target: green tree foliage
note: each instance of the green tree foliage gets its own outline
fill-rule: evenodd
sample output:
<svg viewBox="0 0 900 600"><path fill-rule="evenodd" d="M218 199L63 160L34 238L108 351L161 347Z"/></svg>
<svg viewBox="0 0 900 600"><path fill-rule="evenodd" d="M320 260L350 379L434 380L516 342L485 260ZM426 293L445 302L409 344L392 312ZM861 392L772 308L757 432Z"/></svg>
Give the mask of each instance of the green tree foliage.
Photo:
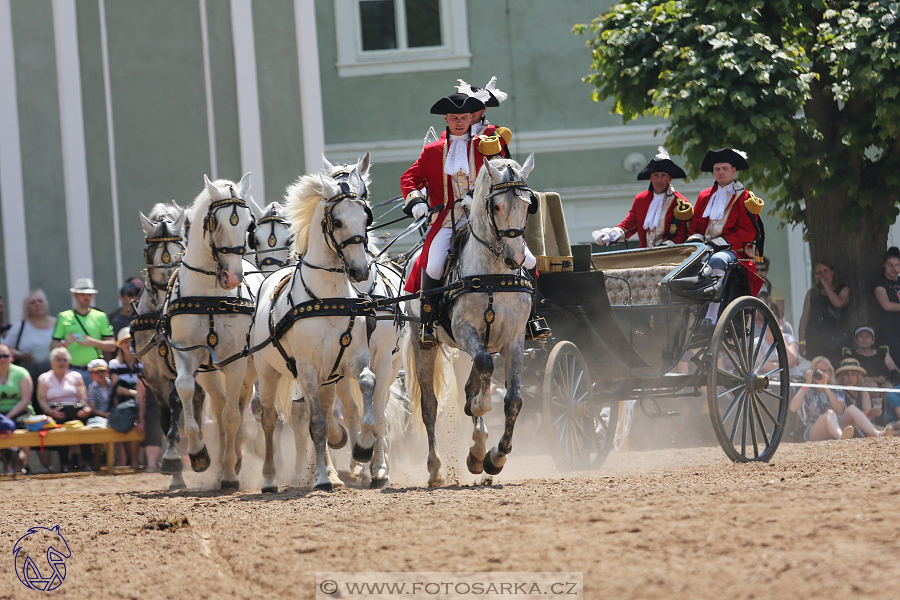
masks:
<svg viewBox="0 0 900 600"><path fill-rule="evenodd" d="M574 33L589 35L593 72L584 79L594 86L593 100L613 100L613 109L625 122L644 115L668 118L667 148L688 158L693 176L708 148L735 147L748 152L753 185L768 192L784 220L806 226L814 260L830 258L846 269L862 270L850 292L871 295L871 281L878 271L888 229L900 211L900 12L900 2L843 0L649 0L616 5L588 25L575 25ZM867 263L844 256L843 239L852 254L867 253ZM854 316L865 318L866 309Z"/></svg>

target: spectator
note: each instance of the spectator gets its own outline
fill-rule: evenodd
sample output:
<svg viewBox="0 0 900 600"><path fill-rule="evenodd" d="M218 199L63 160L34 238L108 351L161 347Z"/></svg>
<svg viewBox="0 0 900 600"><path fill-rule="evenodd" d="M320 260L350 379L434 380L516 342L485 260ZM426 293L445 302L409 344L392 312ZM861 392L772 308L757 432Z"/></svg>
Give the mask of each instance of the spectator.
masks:
<svg viewBox="0 0 900 600"><path fill-rule="evenodd" d="M768 278L770 263L769 257L764 257L762 261L756 263L757 272L759 276L763 278L764 282L760 295L764 292L778 307L780 315L784 315L784 309L786 300L783 292L780 287L774 286Z"/></svg>
<svg viewBox="0 0 900 600"><path fill-rule="evenodd" d="M109 364L110 378L112 389L113 404L109 408L111 410L120 403L127 400L134 399L138 402L140 413L135 425L143 429L143 397L138 397L138 382L142 367L131 351L130 347L131 337L129 328L122 328L115 342L118 349L118 354ZM116 444L119 464L124 464L128 457L134 470L139 469L138 457L141 441L135 441Z"/></svg>
<svg viewBox="0 0 900 600"><path fill-rule="evenodd" d="M890 428L894 430L900 429L900 385L891 392L887 394L884 406L884 420L886 428Z"/></svg>
<svg viewBox="0 0 900 600"><path fill-rule="evenodd" d="M889 428L880 433L857 406L846 404L843 390L820 389L803 386L791 399L789 407L792 412L799 413L801 419L806 428L804 432L804 440L811 441L852 438L855 432L854 425L869 437L892 436L894 431ZM806 384L834 384L834 370L829 360L823 356L817 356L811 360L811 369L806 372Z"/></svg>
<svg viewBox="0 0 900 600"><path fill-rule="evenodd" d="M839 361L844 347L849 345L849 338L846 327L845 308L849 302L850 291L849 286L839 283L832 264L826 261L820 261L815 266L814 270L816 285L808 291L804 301L803 311L799 325L799 344L801 353L804 357L817 356L824 356L831 361Z"/></svg>
<svg viewBox="0 0 900 600"><path fill-rule="evenodd" d="M900 249L891 246L884 254L883 265L883 272L876 282L874 293L879 306L877 310L878 316L877 324L881 342L889 347L892 356L900 356L900 298L898 294L900 290Z"/></svg>
<svg viewBox="0 0 900 600"><path fill-rule="evenodd" d="M23 302L23 314L26 318L12 326L2 341L10 347L16 364L28 370L33 382L37 380L38 376L50 369L50 348L52 341L56 318L49 315L49 308L45 293L40 289L35 289L30 292ZM32 406L37 407L37 391L35 388L32 395Z"/></svg>
<svg viewBox="0 0 900 600"><path fill-rule="evenodd" d="M862 387L866 372L855 358L844 358L835 373L840 385L850 387ZM863 412L871 422L875 416L880 416L882 409L874 409L869 393L865 391L844 389L845 403L849 407L854 406ZM865 433L859 428L856 437L861 437Z"/></svg>
<svg viewBox="0 0 900 600"><path fill-rule="evenodd" d="M9 346L0 342L0 413L15 422L18 429L25 429L24 419L34 414L31 404L33 382L27 370L20 366L12 364L12 354ZM28 466L29 447L22 448L24 453L26 474L31 472Z"/></svg>
<svg viewBox="0 0 900 600"><path fill-rule="evenodd" d="M6 322L5 307L5 302L2 296L0 296L0 337L4 337L11 326Z"/></svg>
<svg viewBox="0 0 900 600"><path fill-rule="evenodd" d="M88 388L87 404L91 410L92 415L108 418L111 411L109 404L110 404L111 385L108 366L107 362L103 359L95 359L88 364L92 382Z"/></svg>
<svg viewBox="0 0 900 600"><path fill-rule="evenodd" d="M43 412L52 417L59 423L74 420L85 422L90 415L90 409L85 406L87 391L80 373L70 369L71 355L65 347L57 347L50 352L51 370L40 375L38 379L38 399ZM63 472L79 468L79 446L73 445L68 450L60 449L60 460ZM90 456L90 446L83 446L86 461ZM88 462L84 470L91 470Z"/></svg>
<svg viewBox="0 0 900 600"><path fill-rule="evenodd" d="M874 347L875 338L873 328L866 326L861 326L855 330L855 349L844 348L843 353L845 358L850 357L856 359L867 374L863 382L864 387L879 387L890 388L893 383L900 383L900 373L890 354L887 346ZM869 393L874 407L883 402L885 393ZM876 425L884 425L883 414L872 419Z"/></svg>
<svg viewBox="0 0 900 600"><path fill-rule="evenodd" d="M108 314L108 318L113 329L113 337L117 336L120 330L124 327L129 326L134 314L134 308L132 302L137 298L141 291L141 287L129 280L119 289L119 299L121 306L115 311Z"/></svg>
<svg viewBox="0 0 900 600"><path fill-rule="evenodd" d="M103 312L91 307L96 291L90 278L78 278L70 289L76 304L76 308L59 313L54 331L52 347L65 347L69 349L72 363L72 369L82 376L85 390L90 381L89 371L86 365L92 360L103 357L102 352L115 352L115 345L111 326L107 317Z"/></svg>

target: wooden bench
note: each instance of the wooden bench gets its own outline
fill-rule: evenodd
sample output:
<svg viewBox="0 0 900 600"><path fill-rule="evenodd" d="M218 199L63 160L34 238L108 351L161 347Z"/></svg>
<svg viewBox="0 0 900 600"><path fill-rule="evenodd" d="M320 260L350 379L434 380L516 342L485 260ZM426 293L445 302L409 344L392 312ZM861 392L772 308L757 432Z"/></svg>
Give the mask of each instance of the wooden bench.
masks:
<svg viewBox="0 0 900 600"><path fill-rule="evenodd" d="M106 444L107 456L107 473L113 473L115 456L114 451L114 444L119 442L142 441L145 434L135 428L124 434L109 428L95 428L83 429L49 429L43 437L43 446L60 446L90 444ZM41 448L41 432L33 432L19 429L8 435L4 434L0 435L0 449L22 447Z"/></svg>

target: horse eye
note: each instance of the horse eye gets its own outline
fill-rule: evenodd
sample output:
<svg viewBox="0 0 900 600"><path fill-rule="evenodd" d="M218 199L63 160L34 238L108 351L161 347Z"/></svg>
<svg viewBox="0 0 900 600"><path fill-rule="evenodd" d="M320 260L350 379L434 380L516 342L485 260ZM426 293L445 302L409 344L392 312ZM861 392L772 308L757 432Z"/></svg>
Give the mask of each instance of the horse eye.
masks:
<svg viewBox="0 0 900 600"><path fill-rule="evenodd" d="M342 227L342 221L338 220L340 219L336 219L333 221L333 225L335 228L339 228Z"/></svg>

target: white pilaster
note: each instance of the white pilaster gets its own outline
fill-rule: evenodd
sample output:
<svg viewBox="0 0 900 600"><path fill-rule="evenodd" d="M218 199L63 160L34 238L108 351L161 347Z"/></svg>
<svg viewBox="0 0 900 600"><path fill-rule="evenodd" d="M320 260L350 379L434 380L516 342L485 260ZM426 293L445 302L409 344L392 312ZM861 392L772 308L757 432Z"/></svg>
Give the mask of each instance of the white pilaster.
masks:
<svg viewBox="0 0 900 600"><path fill-rule="evenodd" d="M315 6L311 0L294 0L294 7L298 56L303 144L306 172L314 172L322 167L321 157L325 151L324 121L318 51Z"/></svg>
<svg viewBox="0 0 900 600"><path fill-rule="evenodd" d="M99 10L101 46L101 55L104 84L104 97L107 131L107 135L110 189L110 197L113 225L114 259L117 289L123 282L123 270L121 246L121 227L119 215L119 205L117 171L117 158L115 142L115 132L111 91L111 83L109 59L108 34L105 7L105 0L99 0L98 4Z"/></svg>
<svg viewBox="0 0 900 600"><path fill-rule="evenodd" d="M210 157L210 169L209 176L213 180L218 179L217 162L216 138L214 110L211 75L207 10L207 0L199 0L204 75L208 137L208 141Z"/></svg>
<svg viewBox="0 0 900 600"><path fill-rule="evenodd" d="M232 34L235 58L235 66L239 131L242 171L252 173L251 179L253 196L265 203L267 199L265 192L258 92L258 86L251 0L232 0L231 5ZM243 174L234 174L229 176L237 182Z"/></svg>

